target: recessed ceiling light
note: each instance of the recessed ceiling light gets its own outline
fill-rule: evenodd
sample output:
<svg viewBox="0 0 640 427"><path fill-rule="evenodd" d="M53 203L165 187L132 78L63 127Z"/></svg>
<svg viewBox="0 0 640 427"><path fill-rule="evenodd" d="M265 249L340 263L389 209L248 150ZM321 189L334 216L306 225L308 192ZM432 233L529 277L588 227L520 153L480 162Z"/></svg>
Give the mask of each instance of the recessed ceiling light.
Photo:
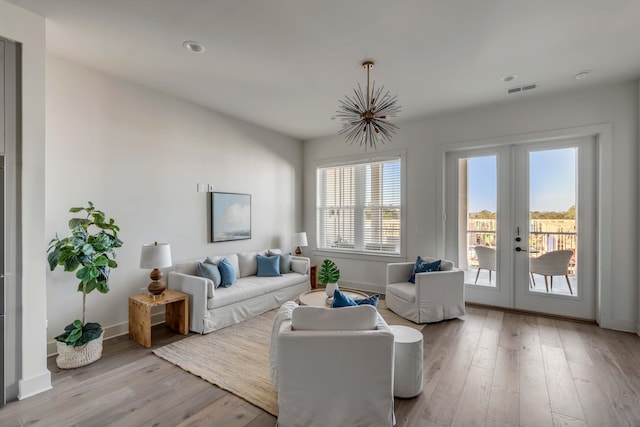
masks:
<svg viewBox="0 0 640 427"><path fill-rule="evenodd" d="M505 82L510 82L516 79L519 76L516 74L511 74L513 75L509 75L503 76L500 80L500 81Z"/></svg>
<svg viewBox="0 0 640 427"><path fill-rule="evenodd" d="M193 53L201 53L205 51L205 46L200 43L196 41L187 41L183 42L183 47L187 50Z"/></svg>
<svg viewBox="0 0 640 427"><path fill-rule="evenodd" d="M580 72L579 72L574 75L574 79L577 80L581 80L586 78L589 76L590 70L585 70Z"/></svg>

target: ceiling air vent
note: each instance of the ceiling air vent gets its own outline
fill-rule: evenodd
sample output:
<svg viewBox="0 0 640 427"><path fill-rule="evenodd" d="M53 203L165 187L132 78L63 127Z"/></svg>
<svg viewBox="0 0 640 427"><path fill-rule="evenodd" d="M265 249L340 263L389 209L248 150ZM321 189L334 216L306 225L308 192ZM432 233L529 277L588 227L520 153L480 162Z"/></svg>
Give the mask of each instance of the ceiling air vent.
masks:
<svg viewBox="0 0 640 427"><path fill-rule="evenodd" d="M515 87L506 89L506 94L511 94L523 92L535 89L539 87L539 83L533 83L531 84L527 84L520 86Z"/></svg>

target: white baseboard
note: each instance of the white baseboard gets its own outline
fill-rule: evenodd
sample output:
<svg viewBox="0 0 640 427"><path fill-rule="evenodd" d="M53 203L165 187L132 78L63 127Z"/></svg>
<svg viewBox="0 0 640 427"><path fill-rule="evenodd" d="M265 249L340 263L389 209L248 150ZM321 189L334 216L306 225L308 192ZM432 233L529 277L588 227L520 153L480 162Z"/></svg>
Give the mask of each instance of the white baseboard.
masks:
<svg viewBox="0 0 640 427"><path fill-rule="evenodd" d="M347 289L359 290L365 292L369 293L373 293L384 294L386 291L386 287L383 285L374 284L370 283L349 281L339 280L339 287Z"/></svg>
<svg viewBox="0 0 640 427"><path fill-rule="evenodd" d="M51 380L51 373L49 370L45 370L44 372L37 376L29 378L19 380L19 388L18 399L21 400L27 398L46 391L52 389Z"/></svg>
<svg viewBox="0 0 640 427"><path fill-rule="evenodd" d="M599 326L603 328L626 332L631 332L640 333L640 324L634 326L633 323L625 320L617 319L600 319Z"/></svg>
<svg viewBox="0 0 640 427"><path fill-rule="evenodd" d="M122 323L118 324L107 327L104 327L104 340L106 340L117 337L123 335L128 334L129 329L127 321ZM165 322L165 311L157 313L152 314L151 318L151 322L152 326L160 324ZM47 357L57 355L57 348L55 340L52 340L47 343Z"/></svg>

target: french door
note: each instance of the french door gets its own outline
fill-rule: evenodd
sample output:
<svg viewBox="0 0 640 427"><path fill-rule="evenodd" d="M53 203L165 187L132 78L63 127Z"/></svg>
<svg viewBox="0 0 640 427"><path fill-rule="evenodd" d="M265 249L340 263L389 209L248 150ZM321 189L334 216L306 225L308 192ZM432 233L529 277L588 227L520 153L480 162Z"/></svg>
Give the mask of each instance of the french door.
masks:
<svg viewBox="0 0 640 427"><path fill-rule="evenodd" d="M595 320L596 210L596 142L590 137L582 138L465 149L446 153L445 176L445 255L465 271L466 298L468 302Z"/></svg>

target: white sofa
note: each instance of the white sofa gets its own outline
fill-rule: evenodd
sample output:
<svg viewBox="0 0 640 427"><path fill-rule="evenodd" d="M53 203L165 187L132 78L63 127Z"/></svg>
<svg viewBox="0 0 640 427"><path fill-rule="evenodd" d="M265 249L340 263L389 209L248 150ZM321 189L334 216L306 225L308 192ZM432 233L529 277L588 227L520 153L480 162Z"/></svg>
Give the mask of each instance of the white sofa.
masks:
<svg viewBox="0 0 640 427"><path fill-rule="evenodd" d="M388 308L399 315L418 324L436 322L465 315L465 302L464 271L454 267L453 261L441 260L440 271L420 273L415 275L415 284L409 282L415 263L411 262L393 263L387 264L386 293L385 299ZM430 263L438 260L435 258L424 257L426 261Z"/></svg>
<svg viewBox="0 0 640 427"><path fill-rule="evenodd" d="M257 277L257 255L267 256L269 252L278 254L279 250L266 250L209 257L216 265L226 257L234 268L237 281L232 286L215 288L212 280L194 275L199 262L203 262L204 258L177 263L168 273L168 287L190 295L189 302L190 330L204 334L235 324L280 306L286 301L294 299L304 292L310 289L310 258L291 256L291 271L275 277Z"/></svg>
<svg viewBox="0 0 640 427"><path fill-rule="evenodd" d="M370 306L345 307L332 309L307 306L295 307L294 303L287 303L280 311L274 324L271 355L272 363L272 378L278 390L278 427L318 427L337 426L390 427L395 423L394 414L393 380L394 370L394 333L374 307ZM282 318L283 313L291 316Z"/></svg>

